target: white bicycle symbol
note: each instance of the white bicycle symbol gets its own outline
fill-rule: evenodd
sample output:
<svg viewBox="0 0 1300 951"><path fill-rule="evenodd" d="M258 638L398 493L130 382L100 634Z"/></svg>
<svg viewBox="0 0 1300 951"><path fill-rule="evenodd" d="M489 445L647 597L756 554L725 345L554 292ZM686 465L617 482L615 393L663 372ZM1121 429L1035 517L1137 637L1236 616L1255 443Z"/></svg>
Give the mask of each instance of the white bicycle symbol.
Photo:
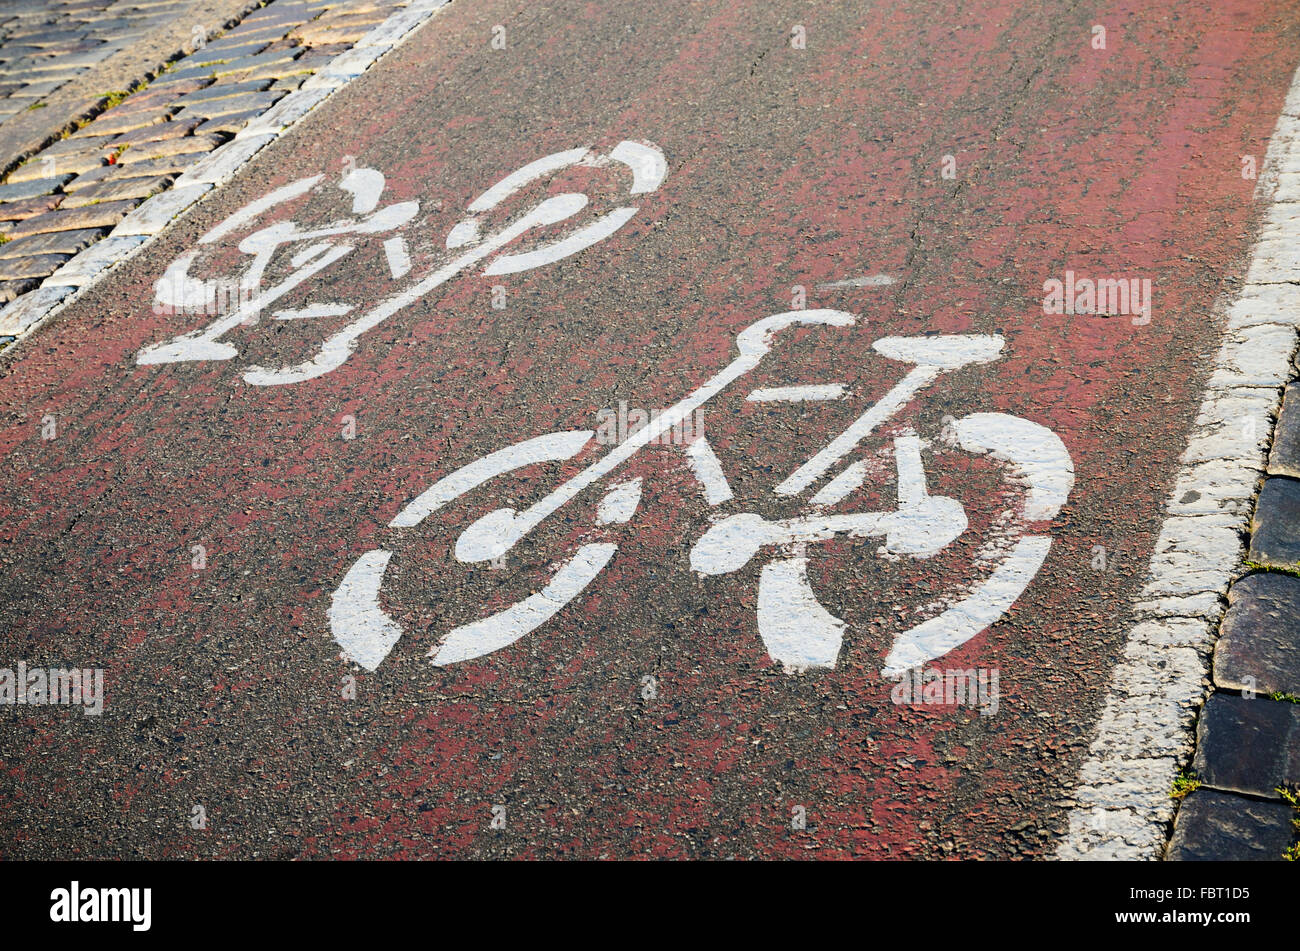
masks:
<svg viewBox="0 0 1300 951"><path fill-rule="evenodd" d="M758 630L769 655L791 672L837 664L846 624L821 605L807 578L809 546L837 537L883 538L885 553L923 560L936 556L968 530L966 510L955 499L928 494L921 436L909 429L897 429L893 441L898 503L893 512L839 512L836 508L863 486L868 467L861 458L832 475L832 470L943 373L999 359L1004 342L998 336L956 335L878 339L872 347L883 356L911 366L901 380L839 435L775 487L775 495L800 500L798 516L774 521L747 512L716 520L691 548L690 567L702 577L732 573L763 556L757 603ZM483 275L516 274L572 255L614 234L637 213L637 206L620 206L565 237L554 238L526 251L500 252L531 231L570 219L589 203L586 194L566 193L547 198L485 238L480 218L524 186L569 167L624 165L631 173L630 195L654 192L665 179L667 162L655 146L626 140L601 157L584 147L549 155L512 172L469 205L469 215L448 232L449 260L325 338L311 360L283 367L250 366L242 376L250 385L289 385L322 376L347 362L360 336L454 277L488 259ZM1010 481L1025 488L1024 503L1006 532L1016 540L984 580L958 602L896 636L881 672L894 677L949 652L987 628L1010 608L1042 566L1051 545L1050 536L1025 532L1059 513L1073 487L1073 464L1059 437L1039 424L1001 413L973 413L951 423L951 441L964 450L1004 462ZM417 201L378 207L386 180L377 170L353 169L338 186L353 196L352 217L307 230L285 221L254 231L236 245L251 260L237 280L248 299L207 326L140 350L138 364L232 359L239 349L222 338L357 248L349 237L381 236L392 279L401 280L412 268L401 229L419 214ZM780 331L796 325L851 326L856 316L838 310L798 310L762 318L737 335L738 356L705 384L524 511L498 508L461 531L453 548L456 559L469 565L500 559L541 524L760 364ZM445 632L428 654L438 667L469 660L503 649L544 624L579 596L609 564L618 547L612 531L631 522L641 504L642 479L624 478L609 485L594 514L597 530L559 563L543 589L502 610ZM375 671L404 634L379 601L392 550L378 547L357 559L333 594L327 620L344 657ZM402 531L414 530L432 513L490 481L537 463L572 460L586 449L596 433L579 430L543 434L484 456L441 479L401 510L388 527ZM190 276L199 251L250 228L260 216L315 189L322 175L293 182L245 206L202 237L196 249L177 257L156 285L156 304L187 310L211 306L220 284ZM709 506L719 506L733 497L720 460L702 435L686 446L687 460ZM846 395L837 383L751 391L750 400L838 399ZM344 302L320 302L304 308L271 312L277 321L348 315L352 308ZM260 288L269 264L282 248L292 251L289 276L267 289Z"/></svg>
<svg viewBox="0 0 1300 951"><path fill-rule="evenodd" d="M246 228L260 216L313 190L324 176L299 179L243 207L200 238L199 247L178 257L155 284L155 306L187 311L213 309L223 287L234 284L241 288L240 303L206 327L145 348L136 355L138 365L230 359L238 355L237 347L221 339L239 325L252 323L279 300L356 249L356 244L337 239L395 233L420 211L414 200L378 207L386 182L381 172L363 167L347 173L338 186L352 197L353 217L304 231L293 222L279 222L249 234L236 247L252 259L238 278L202 281L189 273L203 246L213 246ZM661 152L651 144L623 140L604 157L585 147L554 153L523 166L487 190L468 207L469 214L452 228L445 242L448 252L459 252L435 270L359 316L323 341L314 358L288 367L251 366L242 376L251 385L279 385L297 383L319 377L341 366L353 352L359 337L454 277L490 257L484 276L518 273L566 258L614 234L638 212L637 206L619 206L564 237L555 238L529 250L504 254L497 253L530 231L564 222L589 204L588 195L572 192L548 197L492 234L482 236L480 218L525 186L571 166L606 167L618 162L631 172L630 196L655 191L666 176L667 164ZM295 320L347 315L352 306L341 302L327 302L300 309L273 311L274 320ZM394 281L406 276L411 266L403 235L395 234L384 241L385 256ZM269 264L281 248L302 247L289 259L293 272L272 287L260 288Z"/></svg>
<svg viewBox="0 0 1300 951"><path fill-rule="evenodd" d="M769 656L791 671L834 666L841 651L845 624L821 605L807 580L808 546L838 536L883 537L887 552L923 560L934 556L967 531L967 513L957 500L928 494L920 436L907 429L894 438L899 503L894 511L841 513L832 510L861 487L867 469L860 459L828 479L831 469L945 372L998 359L1004 343L998 336L955 335L912 338L887 337L874 342L876 352L912 367L899 382L832 441L775 487L777 496L807 497L799 517L774 521L743 513L715 521L690 550L690 567L702 577L737 572L762 552L769 559L760 572L757 606L758 629ZM459 534L454 549L456 559L469 565L499 559L584 490L614 475L618 468L763 361L780 330L796 325L850 326L856 316L839 310L800 310L773 315L753 323L735 338L739 355L721 372L592 464L522 511L502 507L478 519ZM965 599L895 637L882 673L898 676L965 643L1004 614L1040 569L1052 542L1047 535L1026 534ZM1061 440L1044 426L1003 413L974 413L952 422L953 438L964 451L992 454L1027 491L1019 522L1021 529L1056 516L1073 486L1073 465ZM448 631L428 654L438 667L469 660L505 648L548 621L583 592L610 562L618 546L612 539L592 537L563 560L543 589L498 612ZM344 657L375 671L403 635L402 627L381 607L379 595L393 551L377 547L358 558L333 594L327 620ZM413 530L432 513L491 480L536 463L573 459L593 440L594 430L577 430L537 436L489 454L445 476L403 508L388 527ZM733 498L720 461L702 435L685 450L707 503L716 506ZM634 518L642 497L642 478L628 478L610 483L594 514L597 526L621 526ZM751 391L750 400L838 398L838 384Z"/></svg>

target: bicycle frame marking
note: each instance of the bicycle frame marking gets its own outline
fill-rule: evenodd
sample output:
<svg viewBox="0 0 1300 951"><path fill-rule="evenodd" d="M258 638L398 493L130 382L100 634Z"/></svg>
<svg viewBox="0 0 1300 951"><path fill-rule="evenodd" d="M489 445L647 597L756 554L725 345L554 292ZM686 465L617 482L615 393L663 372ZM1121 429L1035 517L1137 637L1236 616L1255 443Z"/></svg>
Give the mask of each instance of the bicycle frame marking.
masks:
<svg viewBox="0 0 1300 951"><path fill-rule="evenodd" d="M508 509L497 509L466 529L457 542L456 557L463 562L474 563L499 558L524 536L579 493L621 465L642 448L685 419L728 385L754 368L770 350L770 337L778 331L796 323L848 326L855 322L855 316L842 311L819 309L786 312L762 319L744 330L737 338L740 356L691 394L660 414L656 420L634 433L602 458L520 514Z"/></svg>

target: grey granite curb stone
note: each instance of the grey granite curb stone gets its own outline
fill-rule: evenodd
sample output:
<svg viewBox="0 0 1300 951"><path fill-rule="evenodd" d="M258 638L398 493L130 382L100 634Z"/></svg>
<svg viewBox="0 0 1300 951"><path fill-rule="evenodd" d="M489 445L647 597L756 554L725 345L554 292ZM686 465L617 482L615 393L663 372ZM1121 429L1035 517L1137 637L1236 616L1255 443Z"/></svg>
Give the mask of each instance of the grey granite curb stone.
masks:
<svg viewBox="0 0 1300 951"><path fill-rule="evenodd" d="M113 231L113 236L154 235L161 231L169 222L187 209L213 186L207 182L183 186L179 186L155 196L136 208L121 221Z"/></svg>
<svg viewBox="0 0 1300 951"><path fill-rule="evenodd" d="M1293 822L1297 814L1288 803L1277 801L1261 801L1233 794L1202 788L1191 793L1184 801L1178 815L1166 859L1177 861L1281 861L1294 840L1295 830Z"/></svg>
<svg viewBox="0 0 1300 951"><path fill-rule="evenodd" d="M107 237L95 244L66 264L51 276L51 282L58 285L79 287L92 281L102 272L124 257L140 245L147 237L143 235L115 235Z"/></svg>
<svg viewBox="0 0 1300 951"><path fill-rule="evenodd" d="M70 286L51 286L46 284L8 304L0 313L0 335L17 336L27 332L51 310L76 289Z"/></svg>

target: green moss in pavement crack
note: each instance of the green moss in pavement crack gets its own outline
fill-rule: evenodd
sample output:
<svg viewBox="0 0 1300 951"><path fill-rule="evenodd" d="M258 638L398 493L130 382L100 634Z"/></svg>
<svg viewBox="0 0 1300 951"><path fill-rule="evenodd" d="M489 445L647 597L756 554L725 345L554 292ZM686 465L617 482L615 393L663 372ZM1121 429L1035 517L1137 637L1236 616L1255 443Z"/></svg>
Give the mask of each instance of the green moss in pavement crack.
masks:
<svg viewBox="0 0 1300 951"><path fill-rule="evenodd" d="M104 98L103 107L104 112L120 104L132 93L126 90L114 90L100 95Z"/></svg>
<svg viewBox="0 0 1300 951"><path fill-rule="evenodd" d="M1201 782L1191 770L1181 769L1175 778L1169 796L1173 799L1180 800L1201 786Z"/></svg>
<svg viewBox="0 0 1300 951"><path fill-rule="evenodd" d="M1296 577L1300 577L1300 565L1296 566L1281 566L1266 564L1250 560L1246 560L1243 565L1251 571L1286 574Z"/></svg>
<svg viewBox="0 0 1300 951"><path fill-rule="evenodd" d="M1292 825L1297 834L1300 834L1300 797L1295 790L1280 785L1274 789L1282 798L1286 802L1297 812L1292 819ZM1284 851L1282 857L1288 861L1300 861L1300 841L1297 841Z"/></svg>

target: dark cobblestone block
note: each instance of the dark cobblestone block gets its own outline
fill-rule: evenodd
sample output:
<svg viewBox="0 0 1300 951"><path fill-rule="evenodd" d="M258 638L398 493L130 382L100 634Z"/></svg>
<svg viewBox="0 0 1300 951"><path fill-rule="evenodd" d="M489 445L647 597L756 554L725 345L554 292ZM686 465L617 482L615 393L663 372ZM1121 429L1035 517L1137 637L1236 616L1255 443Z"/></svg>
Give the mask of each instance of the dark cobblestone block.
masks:
<svg viewBox="0 0 1300 951"><path fill-rule="evenodd" d="M0 259L0 280L7 281L29 278L37 278L42 279L49 276L72 256L69 254L43 254L21 257Z"/></svg>
<svg viewBox="0 0 1300 951"><path fill-rule="evenodd" d="M1280 573L1262 572L1240 579L1228 592L1229 608L1224 618L1214 653L1214 681L1219 688L1234 690L1251 690L1265 694L1280 692L1300 696L1300 578Z"/></svg>
<svg viewBox="0 0 1300 951"><path fill-rule="evenodd" d="M68 29L66 30L42 31L33 31L30 35L30 42L34 45L42 47L50 47L66 40L82 40L89 34L87 30Z"/></svg>
<svg viewBox="0 0 1300 951"><path fill-rule="evenodd" d="M302 73L306 73L314 71L313 67L304 63L311 54L305 54L297 58L263 66L240 74L244 79L277 79ZM327 61L334 57L326 57Z"/></svg>
<svg viewBox="0 0 1300 951"><path fill-rule="evenodd" d="M1277 786L1300 784L1300 704L1260 697L1251 699L1215 692L1206 704L1198 724L1194 769L1202 781L1212 788L1273 799L1278 799Z"/></svg>
<svg viewBox="0 0 1300 951"><path fill-rule="evenodd" d="M1272 475L1279 475L1300 478L1300 384L1293 382L1287 386L1282 409L1275 430L1267 470Z"/></svg>
<svg viewBox="0 0 1300 951"><path fill-rule="evenodd" d="M141 128L164 122L175 108L172 104L162 103L145 108L125 110L111 109L94 119L86 128L94 134L114 136Z"/></svg>
<svg viewBox="0 0 1300 951"><path fill-rule="evenodd" d="M242 58L211 67L218 76L233 75L252 71L264 67L275 66L290 62L298 52L294 50L275 51Z"/></svg>
<svg viewBox="0 0 1300 951"><path fill-rule="evenodd" d="M1275 567L1300 568L1300 481L1279 477L1273 477L1266 480L1260 495L1252 521L1249 557L1252 561Z"/></svg>
<svg viewBox="0 0 1300 951"><path fill-rule="evenodd" d="M251 120L261 115L265 110L254 110L214 118L203 123L197 131L204 133L215 133L236 134Z"/></svg>
<svg viewBox="0 0 1300 951"><path fill-rule="evenodd" d="M113 140L113 145L135 146L143 143L167 140L181 137L191 134L199 123L198 119L180 122L173 120L150 126L146 126L123 134Z"/></svg>
<svg viewBox="0 0 1300 951"><path fill-rule="evenodd" d="M107 150L112 137L108 135L99 136L71 137L56 142L41 150L35 161L45 158L84 152L89 150L102 149Z"/></svg>
<svg viewBox="0 0 1300 951"><path fill-rule="evenodd" d="M59 253L74 254L100 238L108 230L100 228L42 234L12 240L0 245L0 259L30 255L49 253Z"/></svg>
<svg viewBox="0 0 1300 951"><path fill-rule="evenodd" d="M353 45L381 21L354 25L344 24L335 25L324 23L312 25L294 33L293 36L304 45L313 47L336 44L344 44Z"/></svg>
<svg viewBox="0 0 1300 951"><path fill-rule="evenodd" d="M178 113L177 119L183 121L192 117L201 117L205 119L212 119L242 113L259 114L269 109L278 99L283 97L283 91L247 94L200 103L190 106Z"/></svg>
<svg viewBox="0 0 1300 951"><path fill-rule="evenodd" d="M1180 807L1166 858L1173 861L1280 861L1294 840L1295 831L1292 821L1296 812L1285 802L1264 802L1237 795L1201 788L1190 794Z"/></svg>
<svg viewBox="0 0 1300 951"><path fill-rule="evenodd" d="M124 164L131 164L148 159L188 152L207 152L221 144L225 140L221 137L212 135L202 136L192 135L173 139L155 141L134 146L121 155L119 161Z"/></svg>
<svg viewBox="0 0 1300 951"><path fill-rule="evenodd" d="M59 87L60 83L56 82L40 81L35 81L26 83L16 97L38 99L45 97L54 91Z"/></svg>
<svg viewBox="0 0 1300 951"><path fill-rule="evenodd" d="M151 83L151 88L156 87L160 89L170 86L195 82L200 82L205 85L214 79L214 68L210 66L189 66L171 70L162 74Z"/></svg>
<svg viewBox="0 0 1300 951"><path fill-rule="evenodd" d="M252 56L261 52L269 45L269 41L259 40L245 40L235 43L218 41L210 44L202 50L194 53L188 59L189 63L195 65L203 65L220 63Z"/></svg>
<svg viewBox="0 0 1300 951"><path fill-rule="evenodd" d="M23 279L17 280L0 282L0 304L6 304L20 296L40 286L42 279Z"/></svg>
<svg viewBox="0 0 1300 951"><path fill-rule="evenodd" d="M69 173L48 178L34 179L19 183L0 185L0 201L11 201L34 197L45 194L51 194L76 176Z"/></svg>
<svg viewBox="0 0 1300 951"><path fill-rule="evenodd" d="M199 103L251 93L262 92L270 84L270 80L252 80L239 82L218 82L202 89L185 95L176 100L176 104L182 107L190 106Z"/></svg>
<svg viewBox="0 0 1300 951"><path fill-rule="evenodd" d="M210 74L187 79L179 80L171 78L166 83L160 78L151 83L148 87L132 96L133 102L147 102L162 103L172 101L176 98L199 90L211 85L214 80ZM170 77L170 74L163 74L163 77Z"/></svg>
<svg viewBox="0 0 1300 951"><path fill-rule="evenodd" d="M234 35L246 31L251 31L283 26L285 31L297 25L310 20L315 16L315 10L302 2L287 2L280 0L248 15L235 29L226 35Z"/></svg>
<svg viewBox="0 0 1300 951"><path fill-rule="evenodd" d="M63 202L62 208L72 208L84 206L99 202L115 201L125 199L144 199L165 189L171 181L170 175L118 178L109 178L71 193Z"/></svg>
<svg viewBox="0 0 1300 951"><path fill-rule="evenodd" d="M53 194L0 203L0 220L18 222L43 214L58 207L65 197L61 194Z"/></svg>
<svg viewBox="0 0 1300 951"><path fill-rule="evenodd" d="M342 49L337 51L331 48L314 48L294 61L294 65L297 69L305 71L316 71L322 68L335 58L339 53L344 52L352 47L346 46Z"/></svg>
<svg viewBox="0 0 1300 951"><path fill-rule="evenodd" d="M53 168L43 160L48 157L43 151L35 159L15 169L9 176L9 183L24 182L48 177L52 175L77 174L106 163L107 151L96 148L85 152L59 155L53 158Z"/></svg>
<svg viewBox="0 0 1300 951"><path fill-rule="evenodd" d="M9 233L15 239L27 236L52 232L91 229L115 225L137 204L137 200L123 200L101 203L79 208L54 210L22 222Z"/></svg>
<svg viewBox="0 0 1300 951"><path fill-rule="evenodd" d="M306 70L304 72L282 77L276 80L270 88L279 90L292 91L300 87L309 74Z"/></svg>
<svg viewBox="0 0 1300 951"><path fill-rule="evenodd" d="M205 149L195 152L174 154L130 163L123 163L94 170L80 177L64 188L68 191L74 192L99 182L132 178L179 174L209 153Z"/></svg>

